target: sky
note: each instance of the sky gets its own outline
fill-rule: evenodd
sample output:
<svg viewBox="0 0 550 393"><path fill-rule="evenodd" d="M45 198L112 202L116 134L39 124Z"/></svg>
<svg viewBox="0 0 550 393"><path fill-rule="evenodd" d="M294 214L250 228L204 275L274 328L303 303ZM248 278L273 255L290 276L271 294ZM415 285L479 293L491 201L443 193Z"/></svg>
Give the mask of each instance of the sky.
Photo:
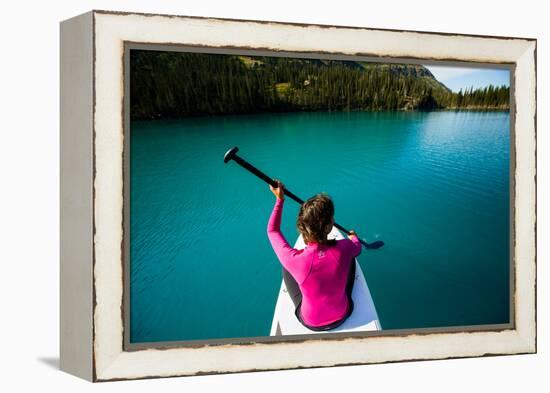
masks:
<svg viewBox="0 0 550 393"><path fill-rule="evenodd" d="M510 71L503 69L497 69L464 67L441 66L425 65L432 73L436 79L444 84L454 92L458 92L462 88L463 91L471 86L475 89L485 87L491 84L498 86L504 85L509 86Z"/></svg>

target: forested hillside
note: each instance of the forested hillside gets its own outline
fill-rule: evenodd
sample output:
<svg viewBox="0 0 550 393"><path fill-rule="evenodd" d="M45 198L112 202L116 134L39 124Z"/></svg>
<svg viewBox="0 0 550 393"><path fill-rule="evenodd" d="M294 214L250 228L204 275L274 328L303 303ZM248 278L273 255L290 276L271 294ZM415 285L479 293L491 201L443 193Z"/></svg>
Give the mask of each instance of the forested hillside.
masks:
<svg viewBox="0 0 550 393"><path fill-rule="evenodd" d="M509 88L490 86L484 89L469 89L464 92L454 93L435 79L428 69L419 65L383 64L363 62L272 57L255 57L209 54L131 50L130 103L132 119L143 119L283 111L322 110L336 111L349 110L399 110L468 109L509 109Z"/></svg>

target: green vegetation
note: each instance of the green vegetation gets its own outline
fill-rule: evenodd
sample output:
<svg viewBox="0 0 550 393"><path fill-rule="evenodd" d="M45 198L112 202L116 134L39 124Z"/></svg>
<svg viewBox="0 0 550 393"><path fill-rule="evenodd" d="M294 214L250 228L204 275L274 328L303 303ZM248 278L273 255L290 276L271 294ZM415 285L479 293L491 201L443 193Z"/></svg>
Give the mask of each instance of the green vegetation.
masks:
<svg viewBox="0 0 550 393"><path fill-rule="evenodd" d="M484 89L469 89L455 94L435 79L428 69L419 65L384 64L350 61L288 58L284 57L256 57L191 53L131 50L130 101L132 119L141 119L281 111L324 110L334 111L365 110L373 111L384 110L482 109L509 109L509 88L490 86Z"/></svg>

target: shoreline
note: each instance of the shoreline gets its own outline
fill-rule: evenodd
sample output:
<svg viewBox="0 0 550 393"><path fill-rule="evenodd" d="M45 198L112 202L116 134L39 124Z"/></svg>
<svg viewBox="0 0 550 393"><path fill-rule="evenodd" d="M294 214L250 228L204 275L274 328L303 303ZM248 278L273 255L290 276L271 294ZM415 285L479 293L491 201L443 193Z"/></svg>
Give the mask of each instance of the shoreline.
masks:
<svg viewBox="0 0 550 393"><path fill-rule="evenodd" d="M313 110L269 111L246 112L238 113L210 114L196 114L185 116L163 116L161 115L144 118L130 118L130 122L141 121L168 120L177 120L195 118L215 118L227 116L234 117L232 116L254 115L277 114L306 113L326 112L329 113L344 113L359 112L380 113L384 112L395 113L419 113L442 112L510 112L510 108L492 107L450 107L448 108L437 108L428 110L412 109L400 109L390 110L382 109L378 110L366 109L334 110L329 110L325 109Z"/></svg>

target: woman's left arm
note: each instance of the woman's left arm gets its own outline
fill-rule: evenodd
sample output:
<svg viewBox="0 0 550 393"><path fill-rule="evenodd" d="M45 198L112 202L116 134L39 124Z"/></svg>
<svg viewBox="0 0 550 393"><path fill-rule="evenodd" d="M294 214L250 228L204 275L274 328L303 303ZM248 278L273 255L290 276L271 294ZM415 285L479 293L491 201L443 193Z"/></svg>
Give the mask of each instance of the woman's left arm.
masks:
<svg viewBox="0 0 550 393"><path fill-rule="evenodd" d="M356 257L361 254L362 248L362 244L361 244L355 231L351 230L348 235L349 238L353 244L353 248L352 252L354 257Z"/></svg>
<svg viewBox="0 0 550 393"><path fill-rule="evenodd" d="M280 230L284 201L284 186L280 181L276 181L278 187L269 186L276 199L275 205L270 216L267 227L267 231L268 237L278 257L282 250L291 248Z"/></svg>

